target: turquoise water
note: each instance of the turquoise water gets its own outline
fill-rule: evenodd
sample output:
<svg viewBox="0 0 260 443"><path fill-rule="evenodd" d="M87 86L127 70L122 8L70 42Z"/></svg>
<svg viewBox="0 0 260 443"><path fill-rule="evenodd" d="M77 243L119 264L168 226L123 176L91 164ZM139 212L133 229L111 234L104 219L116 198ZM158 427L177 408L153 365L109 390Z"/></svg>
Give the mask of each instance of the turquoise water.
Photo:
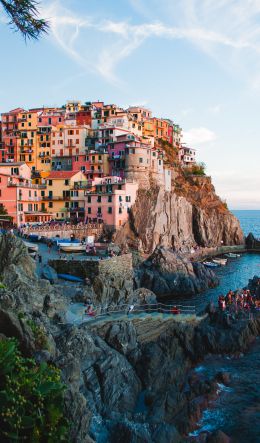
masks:
<svg viewBox="0 0 260 443"><path fill-rule="evenodd" d="M260 238L260 210L233 210L232 213L239 219L241 226L242 229L246 237L251 231L253 233L256 238Z"/></svg>
<svg viewBox="0 0 260 443"><path fill-rule="evenodd" d="M181 304L191 304L196 306L198 310L202 309L211 301L217 302L218 296L221 294L226 294L230 289L234 290L246 286L249 280L255 275L260 275L260 254L248 254L244 253L239 259L229 260L226 266L214 269L214 271L220 279L220 283L218 287L206 291L189 297L174 299ZM242 228L246 236L250 232L254 233L255 236L260 238L260 211L244 211L233 211L239 220Z"/></svg>
<svg viewBox="0 0 260 443"><path fill-rule="evenodd" d="M221 385L218 397L203 414L202 418L198 424L200 428L193 434L197 435L204 431L212 431L219 428L232 438L232 442L237 443L260 443L260 385L259 381L260 373L260 337L256 342L242 358L236 359L225 356L208 356L202 364L194 371L199 371L202 375L213 377L220 371L225 371L231 374L231 385L227 388ZM229 262L227 266L222 268L217 269L217 273L220 278L220 285L216 288L208 291L193 298L198 305L205 304L210 300L216 301L219 294L225 293L230 289L235 289L247 285L248 279L256 275L260 276L260 254L243 254L241 258ZM260 238L260 211L232 211L239 219L243 230L246 236L251 231L256 237Z"/></svg>

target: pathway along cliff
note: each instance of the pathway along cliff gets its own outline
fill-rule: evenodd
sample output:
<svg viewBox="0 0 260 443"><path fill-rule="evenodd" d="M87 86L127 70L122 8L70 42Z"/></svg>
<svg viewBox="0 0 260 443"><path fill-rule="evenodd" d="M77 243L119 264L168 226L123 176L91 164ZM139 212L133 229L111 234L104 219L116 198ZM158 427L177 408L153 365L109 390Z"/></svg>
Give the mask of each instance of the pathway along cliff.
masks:
<svg viewBox="0 0 260 443"><path fill-rule="evenodd" d="M260 320L257 316L251 320L242 319L230 320L222 314L211 310L210 314L189 322L177 322L174 316L166 320L146 316L142 319L135 319L133 315L118 322L107 320L100 324L85 324L79 327L64 324L65 313L71 298L79 297L70 288L70 295L64 296L63 288L38 279L35 275L35 265L21 241L8 235L0 238L0 268L1 272L0 307L0 331L2 340L6 337L16 337L19 341L22 353L33 357L38 362L44 361L61 369L66 389L64 396L65 413L70 423L70 441L79 443L94 442L135 442L174 443L186 441L188 433L192 430L209 401L216 396L217 379L200 379L189 375L190 369L209 354L236 354L244 352L260 331ZM39 328L46 339L40 341L31 328L32 323ZM206 438L208 443L216 441L215 437L210 435ZM111 293L115 296L117 290L111 286ZM60 436L56 435L52 441L60 441ZM93 292L99 288L92 287Z"/></svg>

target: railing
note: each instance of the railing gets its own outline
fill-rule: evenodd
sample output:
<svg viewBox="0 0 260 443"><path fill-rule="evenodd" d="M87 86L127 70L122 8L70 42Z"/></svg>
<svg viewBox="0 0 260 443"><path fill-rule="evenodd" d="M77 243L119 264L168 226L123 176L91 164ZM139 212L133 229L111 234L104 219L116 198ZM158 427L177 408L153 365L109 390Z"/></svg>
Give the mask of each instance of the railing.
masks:
<svg viewBox="0 0 260 443"><path fill-rule="evenodd" d="M80 225L59 225L61 224L53 225L47 225L31 226L27 228L22 229L22 232L27 235L28 235L32 232L39 231L75 231L80 230L84 231L94 229L100 230L104 228L102 223L86 223L88 224ZM67 207L66 210L68 209Z"/></svg>
<svg viewBox="0 0 260 443"><path fill-rule="evenodd" d="M150 314L154 313L165 314L170 314L177 317L180 315L196 316L196 308L193 304L192 306L186 305L171 305L160 303L144 305L132 305L126 304L118 306L106 307L108 306L101 306L103 305L92 307L92 313L90 314L86 313L82 314L81 320L83 322L87 320L94 320L98 318L109 316L115 314L120 314L131 315L143 313Z"/></svg>

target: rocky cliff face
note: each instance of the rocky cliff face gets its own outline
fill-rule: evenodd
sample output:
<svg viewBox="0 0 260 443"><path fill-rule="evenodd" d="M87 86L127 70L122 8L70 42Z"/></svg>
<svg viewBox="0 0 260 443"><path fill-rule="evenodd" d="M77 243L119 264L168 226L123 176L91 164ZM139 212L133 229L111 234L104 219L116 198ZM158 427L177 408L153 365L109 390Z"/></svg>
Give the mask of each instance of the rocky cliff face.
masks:
<svg viewBox="0 0 260 443"><path fill-rule="evenodd" d="M129 220L116 237L116 241L123 246L126 242L150 254L158 245L177 250L187 250L195 245L203 247L214 247L222 244L227 245L243 244L244 240L238 220L227 210L226 206L217 195L209 177L184 177L183 173L179 172L172 182L172 192L165 191L164 187L151 183L150 189L140 189Z"/></svg>
<svg viewBox="0 0 260 443"><path fill-rule="evenodd" d="M171 250L161 247L157 247L148 259L143 262L135 271L135 279L137 287L144 287L152 291L162 299L166 297L174 298L174 296L182 296L194 294L201 292L210 287L214 287L218 285L219 281L215 274L209 269L199 262L195 263L176 253Z"/></svg>

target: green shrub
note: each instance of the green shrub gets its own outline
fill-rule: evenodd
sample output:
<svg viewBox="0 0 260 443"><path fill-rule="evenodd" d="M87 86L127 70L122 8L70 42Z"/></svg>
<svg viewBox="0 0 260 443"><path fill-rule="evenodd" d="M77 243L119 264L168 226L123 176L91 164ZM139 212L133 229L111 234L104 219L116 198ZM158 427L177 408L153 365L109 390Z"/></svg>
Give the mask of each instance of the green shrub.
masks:
<svg viewBox="0 0 260 443"><path fill-rule="evenodd" d="M5 339L0 342L0 439L1 443L26 441L32 443L53 443L65 441L68 442L68 424L63 415L63 397L65 386L61 383L60 372L58 369L45 363L38 366L33 359L23 358L20 353L15 339Z"/></svg>
<svg viewBox="0 0 260 443"><path fill-rule="evenodd" d="M44 329L40 326L39 326L32 320L27 320L27 324L31 329L33 333L35 340L35 342L37 349L47 349L48 347L48 340L45 333Z"/></svg>

